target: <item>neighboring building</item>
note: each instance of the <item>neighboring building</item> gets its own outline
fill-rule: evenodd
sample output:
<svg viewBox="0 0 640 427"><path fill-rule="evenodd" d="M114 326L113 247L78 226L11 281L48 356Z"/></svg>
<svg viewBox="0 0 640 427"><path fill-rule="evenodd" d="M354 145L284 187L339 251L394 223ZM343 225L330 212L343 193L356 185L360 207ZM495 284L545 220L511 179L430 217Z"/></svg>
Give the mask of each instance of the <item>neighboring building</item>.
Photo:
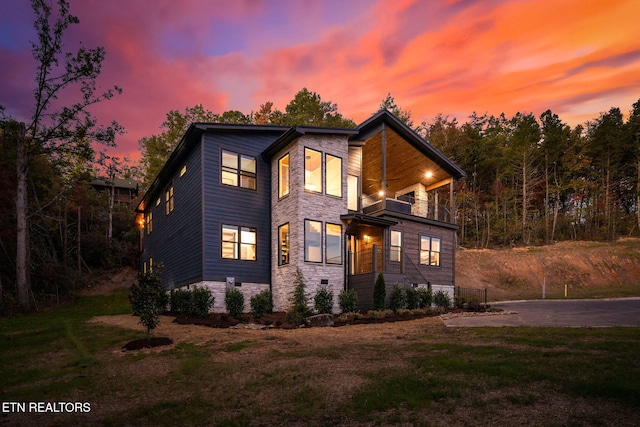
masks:
<svg viewBox="0 0 640 427"><path fill-rule="evenodd" d="M346 288L356 288L362 309L371 308L375 277L382 271L389 289L397 282L419 286L454 285L456 229L454 222L454 182L466 174L385 109L353 129L195 123L191 125L138 207L139 214L144 216L140 265L143 272L161 263L163 285L168 289L191 285L207 286L214 292L216 312L224 310L224 289L233 285L244 292L246 301L261 290L272 289L276 311L288 309L296 269L300 269L306 280L308 295L313 296L320 285L333 289L336 312L339 291Z"/></svg>
<svg viewBox="0 0 640 427"><path fill-rule="evenodd" d="M89 183L98 192L111 192L113 188L114 202L128 204L132 203L137 196L138 196L139 188L138 182L132 180L116 178L112 180L109 178L99 177Z"/></svg>

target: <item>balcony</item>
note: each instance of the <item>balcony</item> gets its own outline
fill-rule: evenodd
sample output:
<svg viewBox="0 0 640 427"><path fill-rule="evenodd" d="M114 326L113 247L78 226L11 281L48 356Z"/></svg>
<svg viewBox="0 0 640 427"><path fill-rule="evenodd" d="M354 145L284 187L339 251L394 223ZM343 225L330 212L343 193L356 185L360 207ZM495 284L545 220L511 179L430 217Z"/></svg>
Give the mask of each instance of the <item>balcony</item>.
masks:
<svg viewBox="0 0 640 427"><path fill-rule="evenodd" d="M451 210L449 206L440 204L430 203L416 203L415 198L404 196L399 196L396 199L388 198L376 201L363 207L362 212L368 215L374 215L379 212L386 211L416 216L433 220L450 223L451 221ZM363 206L365 201L363 199Z"/></svg>

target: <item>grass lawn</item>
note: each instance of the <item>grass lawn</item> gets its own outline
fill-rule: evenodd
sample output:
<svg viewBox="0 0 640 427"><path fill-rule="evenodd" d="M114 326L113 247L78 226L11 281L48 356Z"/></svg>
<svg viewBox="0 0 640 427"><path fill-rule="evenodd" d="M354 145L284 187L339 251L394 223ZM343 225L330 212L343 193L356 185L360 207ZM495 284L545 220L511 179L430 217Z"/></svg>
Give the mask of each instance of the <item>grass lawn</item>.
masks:
<svg viewBox="0 0 640 427"><path fill-rule="evenodd" d="M111 295L79 298L74 304L33 315L0 319L0 390L4 413L0 413L0 425L102 425L106 426L205 425L230 426L431 425L435 426L478 425L605 426L640 425L640 328L447 328L432 318L386 325L367 325L282 331L210 330L210 336L196 343L172 336L178 344L168 349L124 354L118 350L128 341L144 337L142 332L87 322L92 316L130 313L125 289ZM7 413L9 402L88 402L90 413Z"/></svg>

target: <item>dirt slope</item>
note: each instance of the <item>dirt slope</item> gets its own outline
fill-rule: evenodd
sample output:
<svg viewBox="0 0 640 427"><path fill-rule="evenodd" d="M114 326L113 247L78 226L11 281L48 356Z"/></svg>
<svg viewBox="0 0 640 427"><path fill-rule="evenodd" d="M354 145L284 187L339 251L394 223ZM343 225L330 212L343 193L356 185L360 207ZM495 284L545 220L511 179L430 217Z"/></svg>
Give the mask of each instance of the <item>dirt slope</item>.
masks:
<svg viewBox="0 0 640 427"><path fill-rule="evenodd" d="M560 242L549 246L488 250L477 250L459 249L457 253L456 266L456 284L463 287L480 288L488 288L488 300L531 298L541 298L542 288L544 282L546 298L564 297L564 289L567 284L568 297L604 297L640 295L640 238L625 238L612 243L604 242Z"/></svg>

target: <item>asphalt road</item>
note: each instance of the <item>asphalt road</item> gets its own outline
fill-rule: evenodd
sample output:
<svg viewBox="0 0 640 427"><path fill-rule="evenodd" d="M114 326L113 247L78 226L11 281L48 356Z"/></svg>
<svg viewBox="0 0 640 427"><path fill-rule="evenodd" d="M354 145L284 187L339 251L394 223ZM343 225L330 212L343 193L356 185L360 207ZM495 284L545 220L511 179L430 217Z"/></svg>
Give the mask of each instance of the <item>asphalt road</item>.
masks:
<svg viewBox="0 0 640 427"><path fill-rule="evenodd" d="M640 298L623 298L619 299L577 300L549 300L507 301L490 303L490 307L503 310L503 312L495 314L486 313L471 315L456 315L444 320L446 326L455 327L508 326L591 327L633 326L640 326Z"/></svg>

